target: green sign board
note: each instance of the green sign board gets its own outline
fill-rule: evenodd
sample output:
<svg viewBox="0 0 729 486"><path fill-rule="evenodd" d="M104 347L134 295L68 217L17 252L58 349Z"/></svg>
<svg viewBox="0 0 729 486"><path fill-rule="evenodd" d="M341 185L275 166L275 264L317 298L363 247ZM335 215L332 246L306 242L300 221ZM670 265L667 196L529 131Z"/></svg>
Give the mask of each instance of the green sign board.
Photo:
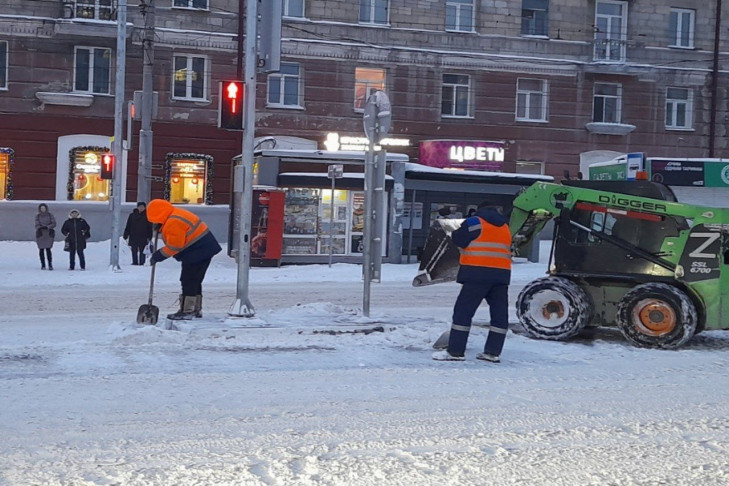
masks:
<svg viewBox="0 0 729 486"><path fill-rule="evenodd" d="M729 187L729 162L706 162L704 167L705 179L705 187Z"/></svg>
<svg viewBox="0 0 729 486"><path fill-rule="evenodd" d="M627 168L627 164L623 161L622 163L618 163L607 165L589 166L589 180L626 180Z"/></svg>

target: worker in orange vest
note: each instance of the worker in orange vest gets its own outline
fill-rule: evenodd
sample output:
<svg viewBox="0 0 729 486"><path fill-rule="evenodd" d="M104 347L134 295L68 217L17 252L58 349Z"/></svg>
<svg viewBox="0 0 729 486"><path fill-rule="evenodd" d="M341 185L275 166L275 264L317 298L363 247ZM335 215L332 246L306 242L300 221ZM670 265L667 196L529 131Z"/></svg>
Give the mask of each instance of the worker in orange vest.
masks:
<svg viewBox="0 0 729 486"><path fill-rule="evenodd" d="M452 322L447 349L435 352L432 359L443 361L461 361L465 359L465 351L473 317L482 301L486 300L489 306L491 319L488 336L483 353L477 354L477 359L499 363L508 327L508 288L511 276L511 236L508 224L508 219L503 213L503 209L486 201L480 204L474 216L469 217L451 234L452 242L461 249L460 266L457 276L457 282L463 284L454 306Z"/></svg>
<svg viewBox="0 0 729 486"><path fill-rule="evenodd" d="M167 315L170 320L188 320L194 317L202 318L202 282L212 258L221 251L220 245L205 223L197 216L191 212L174 206L168 201L160 199L153 199L149 204L146 211L148 221L160 225L159 230L165 245L151 255L150 261L153 265L166 259L172 257L181 262L182 266L180 278L182 289L180 297L180 307L177 312Z"/></svg>

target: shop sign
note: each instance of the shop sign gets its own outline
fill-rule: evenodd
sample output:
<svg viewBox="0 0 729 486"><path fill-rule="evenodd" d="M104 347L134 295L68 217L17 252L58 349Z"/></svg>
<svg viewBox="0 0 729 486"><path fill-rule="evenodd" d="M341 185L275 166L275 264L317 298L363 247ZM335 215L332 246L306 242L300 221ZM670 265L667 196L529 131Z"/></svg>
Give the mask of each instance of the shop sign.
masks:
<svg viewBox="0 0 729 486"><path fill-rule="evenodd" d="M504 160L505 150L505 143L501 141L470 141L448 140L432 140L420 142L419 162L424 165L441 168L451 168L488 171L500 171Z"/></svg>
<svg viewBox="0 0 729 486"><path fill-rule="evenodd" d="M323 143L327 151L366 151L369 147L369 139L361 136L352 136L342 135L336 132L327 133L326 139ZM380 150L384 148L389 151L398 151L400 147L408 148L411 144L410 139L388 137L383 139L373 149Z"/></svg>
<svg viewBox="0 0 729 486"><path fill-rule="evenodd" d="M654 159L650 161L650 176L652 181L675 186L696 186L700 187L705 185L704 180L704 162L696 161L674 160L665 159L661 160Z"/></svg>

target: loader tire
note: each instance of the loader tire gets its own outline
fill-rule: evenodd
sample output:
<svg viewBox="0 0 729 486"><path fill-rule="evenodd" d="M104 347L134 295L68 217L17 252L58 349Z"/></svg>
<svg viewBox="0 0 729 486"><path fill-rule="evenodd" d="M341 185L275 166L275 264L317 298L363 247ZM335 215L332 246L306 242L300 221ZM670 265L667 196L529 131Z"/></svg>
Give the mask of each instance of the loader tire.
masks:
<svg viewBox="0 0 729 486"><path fill-rule="evenodd" d="M698 320L697 312L694 303L683 291L671 285L662 283L649 283L636 286L626 293L618 305L617 324L624 336L633 344L640 347L659 348L677 348L686 343L696 332Z"/></svg>
<svg viewBox="0 0 729 486"><path fill-rule="evenodd" d="M518 296L516 304L516 312L520 322L530 337L551 340L565 340L578 334L591 320L593 307L589 295L574 282L565 278L551 276L538 279L525 286Z"/></svg>

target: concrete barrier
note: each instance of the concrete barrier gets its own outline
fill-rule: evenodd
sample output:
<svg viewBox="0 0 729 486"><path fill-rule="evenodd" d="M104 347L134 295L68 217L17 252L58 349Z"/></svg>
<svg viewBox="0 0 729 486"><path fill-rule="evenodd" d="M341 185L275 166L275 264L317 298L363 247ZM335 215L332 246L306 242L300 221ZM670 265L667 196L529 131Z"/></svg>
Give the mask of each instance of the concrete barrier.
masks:
<svg viewBox="0 0 729 486"><path fill-rule="evenodd" d="M77 209L91 227L91 241L102 241L111 239L113 215L107 202L49 201L26 201L0 201L0 240L7 241L35 241L35 228L34 223L39 204L45 203L57 221L56 236L56 241L63 241L63 236L60 232L60 228L72 209ZM220 243L227 243L229 212L229 207L225 205L178 205L199 216L208 226ZM122 204L120 223L120 237L123 232L128 216L136 207L136 202Z"/></svg>

